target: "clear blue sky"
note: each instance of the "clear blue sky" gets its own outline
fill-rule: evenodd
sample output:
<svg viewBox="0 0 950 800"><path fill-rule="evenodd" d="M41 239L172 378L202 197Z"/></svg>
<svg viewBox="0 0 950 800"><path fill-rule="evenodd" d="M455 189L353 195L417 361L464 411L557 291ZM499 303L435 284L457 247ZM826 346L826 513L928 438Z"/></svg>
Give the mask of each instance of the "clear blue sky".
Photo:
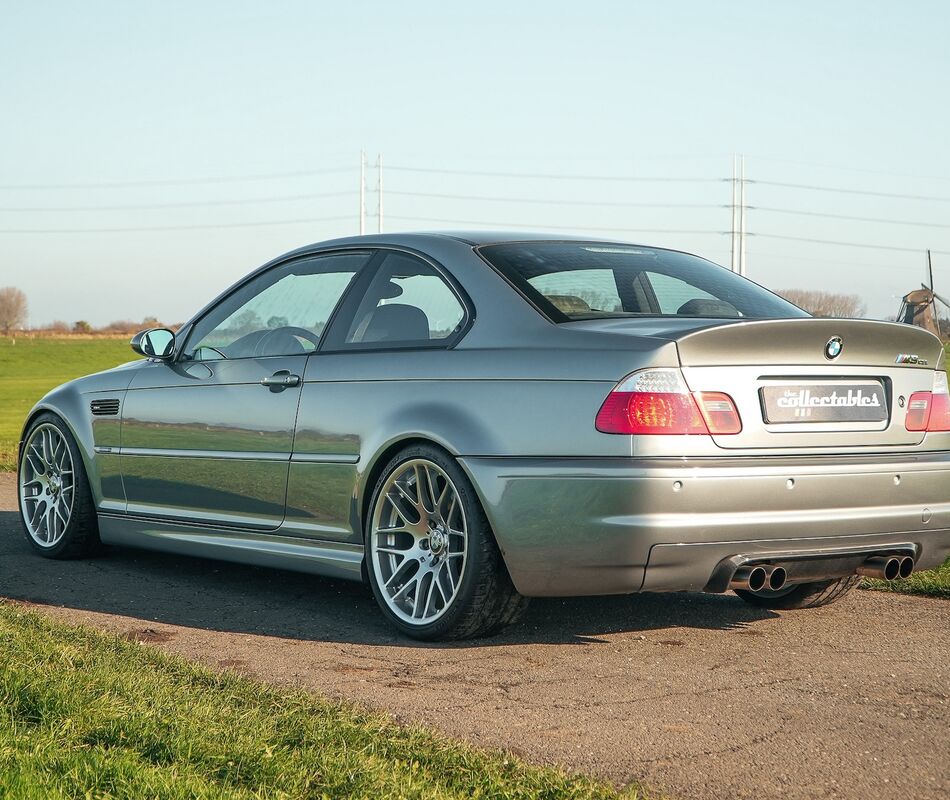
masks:
<svg viewBox="0 0 950 800"><path fill-rule="evenodd" d="M594 231L597 227L657 231L614 235L620 238L684 248L728 264L729 186L732 153L745 153L749 179L950 198L950 6L941 2L686 2L484 3L418 2L202 2L3 3L0 28L0 285L18 285L29 294L32 324L84 318L96 323L151 314L179 322L244 272L295 245L355 232L359 148L384 155L387 230L458 228L442 219ZM749 185L749 276L769 286L861 291L873 316L895 313L899 296L925 277L923 249L934 248L938 290L950 295L950 203ZM572 181L409 172L398 166L512 173L705 178L705 182ZM85 188L14 188L308 172L338 167L349 171L252 181ZM342 218L338 220L250 227L104 232L114 230ZM129 207L278 198L349 191L346 195L242 204L149 208ZM909 252L836 246L770 238L766 234L908 248ZM929 223L926 227L773 212L765 208ZM482 195L490 200L431 198L419 194ZM369 212L375 212L375 173L370 170ZM580 202L565 205L516 202L537 199Z"/></svg>

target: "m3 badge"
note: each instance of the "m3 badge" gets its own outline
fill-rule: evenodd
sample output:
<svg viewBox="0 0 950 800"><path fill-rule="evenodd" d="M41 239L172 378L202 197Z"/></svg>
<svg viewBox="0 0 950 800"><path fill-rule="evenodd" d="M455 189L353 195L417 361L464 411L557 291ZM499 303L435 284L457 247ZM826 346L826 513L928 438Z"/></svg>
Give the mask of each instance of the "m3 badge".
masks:
<svg viewBox="0 0 950 800"><path fill-rule="evenodd" d="M928 365L928 360L920 357L915 354L911 354L899 353L896 357L894 363L899 364L924 365Z"/></svg>

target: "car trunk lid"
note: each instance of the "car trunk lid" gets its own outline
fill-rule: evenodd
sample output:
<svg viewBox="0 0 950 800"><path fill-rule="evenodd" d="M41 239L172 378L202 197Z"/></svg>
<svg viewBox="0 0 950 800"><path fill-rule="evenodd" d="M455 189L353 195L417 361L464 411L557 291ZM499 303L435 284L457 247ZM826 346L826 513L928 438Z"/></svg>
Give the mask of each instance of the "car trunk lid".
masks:
<svg viewBox="0 0 950 800"><path fill-rule="evenodd" d="M740 322L684 331L675 340L684 376L691 391L725 392L733 398L744 425L740 434L713 437L717 446L727 449L764 448L820 448L828 445L833 437L835 447L895 447L919 444L925 433L904 428L908 401L913 392L932 390L934 369L941 362L942 346L938 339L920 328L876 321L807 318Z"/></svg>

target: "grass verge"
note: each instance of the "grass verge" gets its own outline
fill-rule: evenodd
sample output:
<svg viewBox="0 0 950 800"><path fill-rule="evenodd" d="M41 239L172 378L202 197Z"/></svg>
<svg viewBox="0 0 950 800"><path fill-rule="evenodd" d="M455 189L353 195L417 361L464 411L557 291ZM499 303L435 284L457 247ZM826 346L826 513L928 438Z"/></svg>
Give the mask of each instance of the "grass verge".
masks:
<svg viewBox="0 0 950 800"><path fill-rule="evenodd" d="M890 582L879 580L865 580L862 584L863 588L882 591L929 596L950 599L950 558L942 566L934 570L920 572L913 574L909 579Z"/></svg>
<svg viewBox="0 0 950 800"><path fill-rule="evenodd" d="M55 800L59 798L374 798L640 798L635 786L620 794L604 784L549 768L532 767L500 753L483 752L414 727L399 727L386 718L300 693L272 688L232 674L220 674L149 648L83 628L62 625L13 604L0 602L0 796L12 800Z"/></svg>

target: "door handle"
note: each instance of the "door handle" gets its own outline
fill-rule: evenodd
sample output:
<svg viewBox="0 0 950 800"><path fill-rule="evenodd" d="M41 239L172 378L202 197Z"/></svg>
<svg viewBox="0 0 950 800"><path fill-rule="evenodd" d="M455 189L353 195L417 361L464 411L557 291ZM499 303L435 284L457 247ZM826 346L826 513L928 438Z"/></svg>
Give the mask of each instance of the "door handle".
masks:
<svg viewBox="0 0 950 800"><path fill-rule="evenodd" d="M300 382L300 376L291 373L287 370L282 370L274 373L272 376L265 377L260 380L261 385L272 388L281 388L297 386Z"/></svg>

